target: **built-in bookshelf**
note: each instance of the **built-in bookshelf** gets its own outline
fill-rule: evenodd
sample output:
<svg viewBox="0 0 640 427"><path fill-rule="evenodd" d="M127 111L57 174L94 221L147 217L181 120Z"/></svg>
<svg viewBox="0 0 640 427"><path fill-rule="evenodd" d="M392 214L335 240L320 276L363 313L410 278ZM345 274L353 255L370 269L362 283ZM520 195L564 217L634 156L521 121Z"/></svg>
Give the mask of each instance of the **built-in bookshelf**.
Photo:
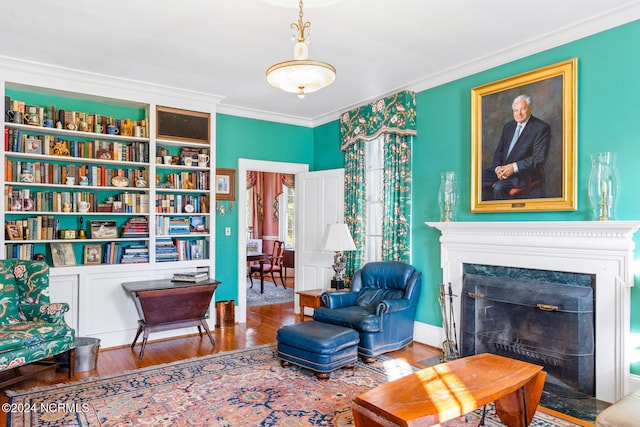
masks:
<svg viewBox="0 0 640 427"><path fill-rule="evenodd" d="M191 142L163 139L156 141L156 154L155 214L156 258L157 262L210 259L209 241L211 240L210 227L211 186L212 180L210 165L210 150L208 145L197 142ZM168 242L172 243L175 249L168 248Z"/></svg>
<svg viewBox="0 0 640 427"><path fill-rule="evenodd" d="M154 133L155 105L107 99L5 83L4 147L3 152L4 174L3 178L5 235L3 241L5 259L25 259L44 258L53 267L105 264L145 264L209 259L211 255L210 210L212 179L210 165L210 148L208 144L178 140L156 140Z"/></svg>

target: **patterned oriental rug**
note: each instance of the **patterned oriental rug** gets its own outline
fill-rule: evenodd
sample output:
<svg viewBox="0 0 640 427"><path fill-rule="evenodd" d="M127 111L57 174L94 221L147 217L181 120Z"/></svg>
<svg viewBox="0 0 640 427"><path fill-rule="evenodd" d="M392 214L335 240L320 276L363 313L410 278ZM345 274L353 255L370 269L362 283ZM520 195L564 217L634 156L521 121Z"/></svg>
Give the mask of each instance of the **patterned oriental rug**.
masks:
<svg viewBox="0 0 640 427"><path fill-rule="evenodd" d="M96 377L77 382L23 391L7 392L13 412L9 413L8 425L13 427L28 426L37 427L64 426L249 426L352 426L351 404L354 397L366 390L416 370L397 358L381 357L371 366L358 362L354 369L334 371L330 380L321 381L308 371L295 367L281 368L274 344L246 350L233 351L129 372L107 377ZM589 425L571 422L538 409L532 427L569 427ZM479 412L442 424L442 426L478 426ZM486 422L486 426L501 426L491 409Z"/></svg>

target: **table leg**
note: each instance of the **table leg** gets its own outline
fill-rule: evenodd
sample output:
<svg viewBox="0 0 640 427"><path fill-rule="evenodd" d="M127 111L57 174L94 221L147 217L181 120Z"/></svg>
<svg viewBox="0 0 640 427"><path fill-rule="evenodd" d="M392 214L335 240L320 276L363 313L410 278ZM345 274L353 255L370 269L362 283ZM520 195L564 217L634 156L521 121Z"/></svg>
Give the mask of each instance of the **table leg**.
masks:
<svg viewBox="0 0 640 427"><path fill-rule="evenodd" d="M137 332L133 341L131 345L131 348L134 348L135 344L141 333L143 329L143 326L141 325L139 325Z"/></svg>
<svg viewBox="0 0 640 427"><path fill-rule="evenodd" d="M215 347L215 341L206 322L206 320L201 320L201 324L202 326L205 330L209 338L212 345L213 346ZM200 329L200 326L198 326L198 329Z"/></svg>
<svg viewBox="0 0 640 427"><path fill-rule="evenodd" d="M145 348L147 343L149 332L148 328L144 328L144 332L143 337L141 349L139 355L139 359L142 359L143 357Z"/></svg>
<svg viewBox="0 0 640 427"><path fill-rule="evenodd" d="M495 406L496 412L502 422L509 427L526 427L531 423L537 408L542 392L547 374L543 371L541 371L520 389L513 392L495 401Z"/></svg>

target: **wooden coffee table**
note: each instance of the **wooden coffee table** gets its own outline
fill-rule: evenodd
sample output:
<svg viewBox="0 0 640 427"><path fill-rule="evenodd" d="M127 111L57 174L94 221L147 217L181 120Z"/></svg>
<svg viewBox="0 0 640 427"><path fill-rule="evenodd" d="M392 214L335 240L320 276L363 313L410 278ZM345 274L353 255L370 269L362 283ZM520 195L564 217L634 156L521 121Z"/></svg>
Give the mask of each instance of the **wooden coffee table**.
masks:
<svg viewBox="0 0 640 427"><path fill-rule="evenodd" d="M437 424L468 413L491 402L495 402L495 409L501 421L509 427L525 427L531 423L542 393L546 374L540 366L492 354L480 354L463 358L424 369L391 382L372 389L356 397L352 409L355 425L359 427L380 426L428 426Z"/></svg>

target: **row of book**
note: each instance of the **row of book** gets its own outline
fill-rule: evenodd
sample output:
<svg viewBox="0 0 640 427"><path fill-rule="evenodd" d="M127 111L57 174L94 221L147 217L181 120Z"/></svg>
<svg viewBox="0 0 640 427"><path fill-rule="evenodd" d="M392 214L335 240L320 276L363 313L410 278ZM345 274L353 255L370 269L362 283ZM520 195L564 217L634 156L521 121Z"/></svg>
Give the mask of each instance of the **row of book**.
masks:
<svg viewBox="0 0 640 427"><path fill-rule="evenodd" d="M102 245L102 257L101 262L104 264L124 264L149 263L149 248L143 244L136 244L126 245L116 242L110 242ZM200 245L190 246L188 251L183 254L184 249L179 249L173 244L173 256L169 257L159 256L158 249L156 245L156 256L157 262L161 262L204 259L204 252L201 248L204 244L202 241ZM5 245L5 259L16 259L29 260L33 259L34 251L34 244L28 243L22 243L18 244L10 243ZM200 281L184 276L180 280L191 281ZM203 275L199 273L198 277L202 277ZM194 247L199 249L194 251ZM208 272L205 276L208 277Z"/></svg>
<svg viewBox="0 0 640 427"><path fill-rule="evenodd" d="M19 228L21 236L23 240L51 240L57 238L59 234L60 224L58 219L52 215L38 215L40 216L30 218L13 220L6 220L6 225L15 225Z"/></svg>
<svg viewBox="0 0 640 427"><path fill-rule="evenodd" d="M164 175L164 182L158 185L160 188L183 189L210 190L209 181L210 175L209 171L192 171L190 172L184 172L168 174Z"/></svg>
<svg viewBox="0 0 640 427"><path fill-rule="evenodd" d="M148 135L147 125L148 121L144 119L136 121L129 118L123 119L119 119L108 116L86 112L58 108L54 105L43 106L28 104L24 101L13 99L9 96L5 94L5 111L10 110L20 112L24 115L25 113L33 111L38 117L38 124L43 125L46 119L61 123L67 129L71 128L85 131L93 133L107 133L107 125L117 125L123 135L130 132L124 132L124 127L141 126L144 130L144 135ZM102 125L101 132L96 132L96 124Z"/></svg>
<svg viewBox="0 0 640 427"><path fill-rule="evenodd" d="M190 240L172 239L168 237L156 237L156 262L167 262L205 259L209 257L208 248L208 243L204 240Z"/></svg>
<svg viewBox="0 0 640 427"><path fill-rule="evenodd" d="M34 252L34 244L5 244L5 259L33 260Z"/></svg>
<svg viewBox="0 0 640 427"><path fill-rule="evenodd" d="M51 135L36 135L17 130L5 128L5 151L9 152L48 155L69 156L81 158L149 163L149 145L145 142L132 141L127 143L98 140L89 140L85 141L63 138Z"/></svg>
<svg viewBox="0 0 640 427"><path fill-rule="evenodd" d="M89 208L87 212L109 212L132 213L149 213L149 195L145 193L140 194L125 192L113 195L102 202L98 202L99 195L91 192L74 191L60 192L31 191L30 189L18 189L8 185L5 189L5 205L9 207L11 212L80 212L80 206L82 201L89 202Z"/></svg>
<svg viewBox="0 0 640 427"><path fill-rule="evenodd" d="M136 182L140 179L148 184L148 170L115 168L108 168L103 165L68 165L54 164L46 162L35 162L13 161L5 158L5 181L9 182L53 184L56 185L67 185L67 177L73 177L75 185L106 186L113 186L112 179L117 176L121 176L126 177L129 181L127 186L121 185L117 187L135 187Z"/></svg>
<svg viewBox="0 0 640 427"><path fill-rule="evenodd" d="M209 195L190 195L168 194L156 194L156 213L181 213L185 212L185 206L190 205L193 209L193 213L209 213Z"/></svg>

